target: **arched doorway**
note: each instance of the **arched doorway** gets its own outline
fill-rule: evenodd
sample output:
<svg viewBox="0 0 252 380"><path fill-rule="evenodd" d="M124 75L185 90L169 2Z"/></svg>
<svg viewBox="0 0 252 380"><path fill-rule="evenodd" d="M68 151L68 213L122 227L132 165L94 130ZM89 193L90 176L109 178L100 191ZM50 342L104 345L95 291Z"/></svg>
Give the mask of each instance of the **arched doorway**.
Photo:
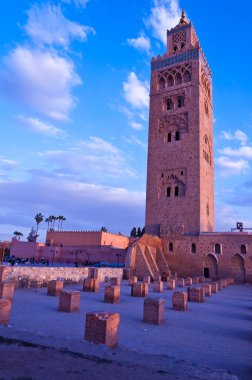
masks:
<svg viewBox="0 0 252 380"><path fill-rule="evenodd" d="M206 278L210 278L213 280L219 279L218 278L218 266L216 256L215 258L212 254L208 254L205 258L204 263L204 275Z"/></svg>
<svg viewBox="0 0 252 380"><path fill-rule="evenodd" d="M231 260L231 274L235 281L236 282L241 283L245 282L245 273L244 260L239 254L235 254Z"/></svg>

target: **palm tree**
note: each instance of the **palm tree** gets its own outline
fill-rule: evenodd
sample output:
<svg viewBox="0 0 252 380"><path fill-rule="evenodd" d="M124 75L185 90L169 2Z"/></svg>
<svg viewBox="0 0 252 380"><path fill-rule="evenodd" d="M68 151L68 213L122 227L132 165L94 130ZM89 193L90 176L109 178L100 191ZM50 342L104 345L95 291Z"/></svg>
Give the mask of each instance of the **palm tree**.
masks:
<svg viewBox="0 0 252 380"><path fill-rule="evenodd" d="M22 233L18 231L14 231L13 233L14 237L18 240L20 240L20 237L24 235Z"/></svg>
<svg viewBox="0 0 252 380"><path fill-rule="evenodd" d="M62 225L63 223L66 219L64 216L61 216L61 231L62 229Z"/></svg>
<svg viewBox="0 0 252 380"><path fill-rule="evenodd" d="M50 217L49 217L45 219L45 221L48 225L47 230L48 232L49 228Z"/></svg>
<svg viewBox="0 0 252 380"><path fill-rule="evenodd" d="M52 230L54 231L55 226L55 222L57 218L55 217L57 216L51 216L52 220Z"/></svg>
<svg viewBox="0 0 252 380"><path fill-rule="evenodd" d="M43 220L44 217L43 216L41 213L37 213L39 214L36 214L35 218L34 218L36 222L37 225L36 234L38 237L38 231L39 225Z"/></svg>

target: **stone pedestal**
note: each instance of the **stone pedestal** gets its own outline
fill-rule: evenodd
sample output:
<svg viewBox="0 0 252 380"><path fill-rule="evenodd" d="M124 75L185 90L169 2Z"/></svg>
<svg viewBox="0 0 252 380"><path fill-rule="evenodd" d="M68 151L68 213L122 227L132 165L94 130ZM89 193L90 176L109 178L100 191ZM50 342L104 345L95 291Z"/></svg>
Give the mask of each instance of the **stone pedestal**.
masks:
<svg viewBox="0 0 252 380"><path fill-rule="evenodd" d="M125 280L129 280L130 276L130 269L128 268L124 268L123 271L123 279Z"/></svg>
<svg viewBox="0 0 252 380"><path fill-rule="evenodd" d="M98 292L99 290L99 284L100 286L98 279L92 278L85 278L83 282L83 291L90 292Z"/></svg>
<svg viewBox="0 0 252 380"><path fill-rule="evenodd" d="M178 278L177 285L179 287L184 287L185 286L185 282L184 278Z"/></svg>
<svg viewBox="0 0 252 380"><path fill-rule="evenodd" d="M169 279L167 282L167 289L170 290L174 290L175 288L175 280L173 279Z"/></svg>
<svg viewBox="0 0 252 380"><path fill-rule="evenodd" d="M188 300L187 293L185 292L174 292L172 298L173 309L175 310L182 311L186 311L188 308Z"/></svg>
<svg viewBox="0 0 252 380"><path fill-rule="evenodd" d="M163 283L164 282L160 281L155 280L153 283L153 292L157 292L159 293L163 292Z"/></svg>
<svg viewBox="0 0 252 380"><path fill-rule="evenodd" d="M149 276L144 276L143 278L143 282L149 284L150 284L151 280L150 276L148 275Z"/></svg>
<svg viewBox="0 0 252 380"><path fill-rule="evenodd" d="M11 283L4 282L0 283L0 298L7 299L12 301L14 293L14 283Z"/></svg>
<svg viewBox="0 0 252 380"><path fill-rule="evenodd" d="M164 299L156 298L146 298L144 301L143 321L146 323L155 324L159 324L164 321L164 312L165 306Z"/></svg>
<svg viewBox="0 0 252 380"><path fill-rule="evenodd" d="M227 281L228 280L224 279L219 280L221 281L221 284L222 288L226 288L227 286Z"/></svg>
<svg viewBox="0 0 252 380"><path fill-rule="evenodd" d="M0 325L8 325L9 321L12 304L12 301L8 299L0 299Z"/></svg>
<svg viewBox="0 0 252 380"><path fill-rule="evenodd" d="M203 276L199 276L198 279L199 284L200 283L204 283L205 281L205 277Z"/></svg>
<svg viewBox="0 0 252 380"><path fill-rule="evenodd" d="M218 283L216 282L212 282L211 285L211 293L217 293L218 291Z"/></svg>
<svg viewBox="0 0 252 380"><path fill-rule="evenodd" d="M129 281L129 282L130 287L132 284L137 282L137 276L130 276Z"/></svg>
<svg viewBox="0 0 252 380"><path fill-rule="evenodd" d="M8 267L2 265L2 267L0 264L0 282L5 282L7 280L9 269Z"/></svg>
<svg viewBox="0 0 252 380"><path fill-rule="evenodd" d="M120 315L118 313L96 312L90 312L86 314L85 335L86 340L95 344L102 344L106 345L110 349L118 347L118 331L120 319Z"/></svg>
<svg viewBox="0 0 252 380"><path fill-rule="evenodd" d="M139 282L137 282L132 284L131 293L132 296L135 297L146 297L148 294L148 284Z"/></svg>
<svg viewBox="0 0 252 380"><path fill-rule="evenodd" d="M47 295L52 296L59 296L61 292L63 289L64 282L63 281L53 280L48 283Z"/></svg>
<svg viewBox="0 0 252 380"><path fill-rule="evenodd" d="M154 275L154 281L161 281L161 275L156 275L158 274Z"/></svg>
<svg viewBox="0 0 252 380"><path fill-rule="evenodd" d="M120 286L121 282L120 278L118 277L112 277L110 280L111 287L112 286Z"/></svg>
<svg viewBox="0 0 252 380"><path fill-rule="evenodd" d="M66 312L70 312L79 311L80 309L80 292L78 291L62 291L59 296L59 311Z"/></svg>
<svg viewBox="0 0 252 380"><path fill-rule="evenodd" d="M191 286L192 284L192 278L191 277L187 277L185 281L185 283L187 286Z"/></svg>
<svg viewBox="0 0 252 380"><path fill-rule="evenodd" d="M119 285L115 286L110 286L110 285L105 287L104 296L104 302L106 303L110 303L114 304L119 303L120 299L120 287Z"/></svg>
<svg viewBox="0 0 252 380"><path fill-rule="evenodd" d="M193 285L194 284L198 284L199 282L199 281L198 277L193 277L192 280Z"/></svg>
<svg viewBox="0 0 252 380"><path fill-rule="evenodd" d="M204 289L199 287L190 287L187 289L188 301L193 302L198 302L200 303L205 301L205 298Z"/></svg>
<svg viewBox="0 0 252 380"><path fill-rule="evenodd" d="M204 288L204 292L205 296L210 297L211 295L211 284L204 284L205 285L202 285L203 290Z"/></svg>

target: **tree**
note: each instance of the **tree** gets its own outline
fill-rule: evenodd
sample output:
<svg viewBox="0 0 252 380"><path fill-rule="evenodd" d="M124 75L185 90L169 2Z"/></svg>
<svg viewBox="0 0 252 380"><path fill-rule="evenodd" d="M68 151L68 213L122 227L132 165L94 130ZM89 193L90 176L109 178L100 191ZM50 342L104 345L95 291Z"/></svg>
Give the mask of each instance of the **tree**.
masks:
<svg viewBox="0 0 252 380"><path fill-rule="evenodd" d="M20 240L20 236L21 237L24 235L22 233L18 231L14 231L13 233L14 237L18 240Z"/></svg>
<svg viewBox="0 0 252 380"><path fill-rule="evenodd" d="M108 232L106 227L102 226L100 231L104 232Z"/></svg>
<svg viewBox="0 0 252 380"><path fill-rule="evenodd" d="M33 228L35 227L32 227L30 232L27 238L28 242L36 242L38 236L37 231Z"/></svg>
<svg viewBox="0 0 252 380"><path fill-rule="evenodd" d="M138 227L137 232L137 237L141 238L140 237L142 236L142 232L140 227Z"/></svg>
<svg viewBox="0 0 252 380"><path fill-rule="evenodd" d="M49 217L45 219L45 221L48 225L47 230L48 232L49 228L50 218Z"/></svg>
<svg viewBox="0 0 252 380"><path fill-rule="evenodd" d="M141 235L142 233L142 237L145 233L145 227L143 227L142 230Z"/></svg>
<svg viewBox="0 0 252 380"><path fill-rule="evenodd" d="M34 220L35 219L37 226L36 233L37 237L39 236L38 233L39 224L42 222L44 217L43 216L41 213L39 213L35 216Z"/></svg>
<svg viewBox="0 0 252 380"><path fill-rule="evenodd" d="M66 219L63 215L61 218L61 231L62 229L62 225L63 223Z"/></svg>
<svg viewBox="0 0 252 380"><path fill-rule="evenodd" d="M136 227L133 227L130 234L131 237L136 237L137 236Z"/></svg>

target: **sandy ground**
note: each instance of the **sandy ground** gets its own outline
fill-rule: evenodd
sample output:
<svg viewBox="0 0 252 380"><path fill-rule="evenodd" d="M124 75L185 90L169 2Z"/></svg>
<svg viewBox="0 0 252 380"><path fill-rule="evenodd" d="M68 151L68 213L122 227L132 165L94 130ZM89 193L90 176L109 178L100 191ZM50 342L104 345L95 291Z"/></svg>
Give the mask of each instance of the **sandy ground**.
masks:
<svg viewBox="0 0 252 380"><path fill-rule="evenodd" d="M0 327L2 339L0 347L1 362L0 379L25 378L37 379L72 378L79 379L88 378L99 379L102 373L103 378L144 379L233 379L252 380L252 331L251 327L252 317L252 286L244 285L234 285L219 292L206 300L204 304L189 303L189 312L179 312L171 310L171 300L172 292L165 290L163 294L153 293L151 284L149 296L165 298L165 323L159 326L142 323L143 299L130 297L130 288L125 281L121 288L121 302L117 306L103 303L104 283L98 294L81 292L81 311L74 313L62 313L57 310L59 298L46 296L46 289L16 289L9 327ZM84 341L85 312L90 311L118 311L121 316L119 335L119 349L112 351L103 346L96 346ZM67 289L82 290L80 285L66 286ZM33 346L28 347L20 342L32 342Z"/></svg>

